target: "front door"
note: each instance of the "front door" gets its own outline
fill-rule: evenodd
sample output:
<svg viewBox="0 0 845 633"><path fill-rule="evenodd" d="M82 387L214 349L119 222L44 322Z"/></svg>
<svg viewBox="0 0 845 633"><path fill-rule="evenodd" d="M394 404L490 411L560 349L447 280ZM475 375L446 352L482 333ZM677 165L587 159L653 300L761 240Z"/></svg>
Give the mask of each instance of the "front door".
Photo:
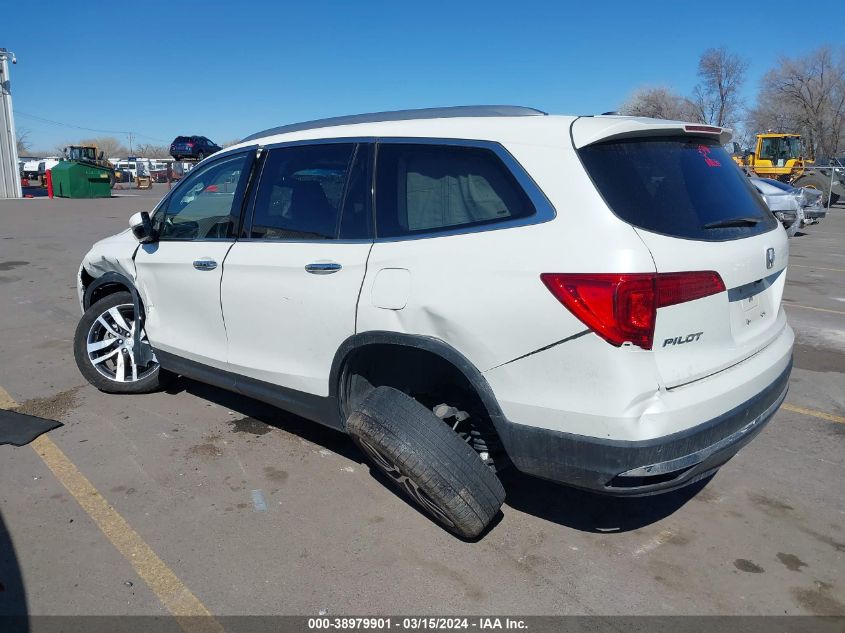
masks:
<svg viewBox="0 0 845 633"><path fill-rule="evenodd" d="M139 291L144 299L146 311L146 332L154 349L220 368L226 368L226 333L220 302L220 287L223 262L233 243L239 225L242 199L255 153L248 151L226 155L196 170L184 179L155 214L153 222L159 236L155 243L141 245L135 259Z"/></svg>

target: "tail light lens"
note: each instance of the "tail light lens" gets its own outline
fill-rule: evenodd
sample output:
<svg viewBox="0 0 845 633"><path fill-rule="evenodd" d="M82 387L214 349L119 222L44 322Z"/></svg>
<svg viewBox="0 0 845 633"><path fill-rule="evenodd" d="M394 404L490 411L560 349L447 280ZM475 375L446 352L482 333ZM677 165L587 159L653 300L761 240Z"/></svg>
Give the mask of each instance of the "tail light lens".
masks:
<svg viewBox="0 0 845 633"><path fill-rule="evenodd" d="M541 280L555 297L580 320L592 330L616 347L628 342L645 349L652 348L657 309L701 298L724 291L725 286L719 274L713 271L697 271L677 273L623 273L579 274L545 273L541 275Z"/></svg>
<svg viewBox="0 0 845 633"><path fill-rule="evenodd" d="M194 147L194 143L193 142L189 142L186 144L188 148L192 148Z"/></svg>

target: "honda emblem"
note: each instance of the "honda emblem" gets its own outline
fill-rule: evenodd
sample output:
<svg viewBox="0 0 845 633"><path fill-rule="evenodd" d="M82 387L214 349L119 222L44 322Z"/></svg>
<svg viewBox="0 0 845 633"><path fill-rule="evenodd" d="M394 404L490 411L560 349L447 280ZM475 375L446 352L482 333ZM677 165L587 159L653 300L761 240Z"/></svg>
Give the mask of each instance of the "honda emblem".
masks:
<svg viewBox="0 0 845 633"><path fill-rule="evenodd" d="M775 261L775 249L770 247L771 248L767 248L766 255L766 265L767 269L773 268Z"/></svg>

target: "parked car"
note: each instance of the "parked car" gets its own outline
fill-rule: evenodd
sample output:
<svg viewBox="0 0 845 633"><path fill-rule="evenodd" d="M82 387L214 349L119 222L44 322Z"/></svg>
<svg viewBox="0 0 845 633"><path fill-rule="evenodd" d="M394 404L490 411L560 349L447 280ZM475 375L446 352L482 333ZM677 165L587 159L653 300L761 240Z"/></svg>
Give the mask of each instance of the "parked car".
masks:
<svg viewBox="0 0 845 633"><path fill-rule="evenodd" d="M56 156L51 157L30 159L23 164L23 177L30 179L42 178L47 171L57 164L61 159Z"/></svg>
<svg viewBox="0 0 845 633"><path fill-rule="evenodd" d="M25 161L22 168L23 171L22 176L28 179L34 179L38 177L39 173L39 163L44 159L38 158L32 158Z"/></svg>
<svg viewBox="0 0 845 633"><path fill-rule="evenodd" d="M121 160L115 161L117 162L112 161L116 172L118 182L134 182L137 177L138 169L138 160Z"/></svg>
<svg viewBox="0 0 845 633"><path fill-rule="evenodd" d="M204 136L178 136L174 140L170 147L170 154L176 161L180 161L184 159L194 159L200 161L214 153L221 151L221 148Z"/></svg>
<svg viewBox="0 0 845 633"><path fill-rule="evenodd" d="M150 175L153 181L159 183L163 183L167 182L167 174L168 164L172 164L172 162L166 162L162 160L151 160L149 167Z"/></svg>
<svg viewBox="0 0 845 633"><path fill-rule="evenodd" d="M78 291L83 314L73 339L76 363L88 382L108 393L142 393L159 389L177 373L254 397L349 434L373 465L434 520L463 538L478 535L496 515L506 494L496 473L510 464L527 474L614 496L667 491L707 478L761 431L785 398L792 362L793 334L781 305L788 256L787 235L722 146L730 134L716 127L618 116L554 117L533 109L502 106L433 109L339 118L266 130L198 165L151 210L134 214L129 230L94 244L78 271Z"/></svg>
<svg viewBox="0 0 845 633"><path fill-rule="evenodd" d="M781 222L790 237L795 235L800 228L809 224L817 223L826 216L826 211L822 203L823 192L815 189L797 188L777 180L751 177L750 181L763 198L769 208Z"/></svg>

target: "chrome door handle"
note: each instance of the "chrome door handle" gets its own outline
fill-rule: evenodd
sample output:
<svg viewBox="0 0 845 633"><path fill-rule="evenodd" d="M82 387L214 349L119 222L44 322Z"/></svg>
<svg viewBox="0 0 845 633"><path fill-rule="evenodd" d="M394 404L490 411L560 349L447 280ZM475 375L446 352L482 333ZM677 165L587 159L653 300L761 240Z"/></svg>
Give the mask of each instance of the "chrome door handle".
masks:
<svg viewBox="0 0 845 633"><path fill-rule="evenodd" d="M213 270L217 268L217 263L214 259L204 258L202 259L198 259L193 262L193 267L198 270L208 271Z"/></svg>
<svg viewBox="0 0 845 633"><path fill-rule="evenodd" d="M333 273L341 270L342 266L341 264L334 262L315 262L305 266L305 270L310 273L324 275Z"/></svg>

